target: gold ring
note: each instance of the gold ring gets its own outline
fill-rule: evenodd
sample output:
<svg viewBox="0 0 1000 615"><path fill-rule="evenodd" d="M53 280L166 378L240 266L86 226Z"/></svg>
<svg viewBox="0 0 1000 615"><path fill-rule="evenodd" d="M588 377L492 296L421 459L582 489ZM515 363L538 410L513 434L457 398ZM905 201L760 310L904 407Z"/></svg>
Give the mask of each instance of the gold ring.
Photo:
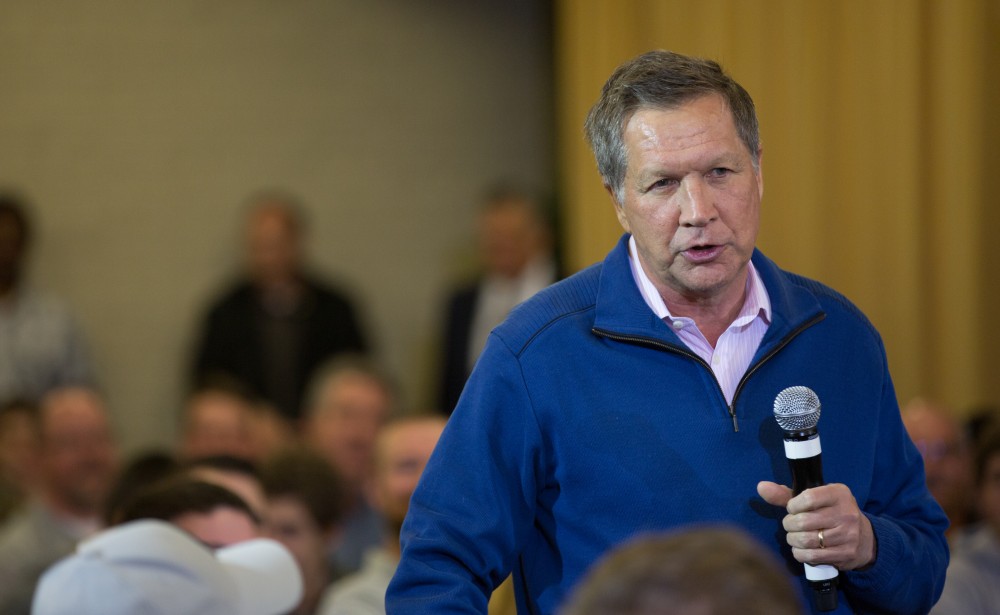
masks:
<svg viewBox="0 0 1000 615"><path fill-rule="evenodd" d="M825 549L825 545L824 534L822 529L820 529L817 533L819 545L820 550L821 549Z"/></svg>

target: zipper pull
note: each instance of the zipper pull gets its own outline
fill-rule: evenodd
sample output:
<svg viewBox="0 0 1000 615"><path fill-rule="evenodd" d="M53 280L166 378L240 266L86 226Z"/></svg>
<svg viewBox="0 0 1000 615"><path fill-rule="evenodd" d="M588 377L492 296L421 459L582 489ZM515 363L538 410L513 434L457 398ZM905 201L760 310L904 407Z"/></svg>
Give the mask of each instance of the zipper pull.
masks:
<svg viewBox="0 0 1000 615"><path fill-rule="evenodd" d="M730 414L732 418L734 432L739 432L738 420L736 414L734 407L731 404L728 408Z"/></svg>

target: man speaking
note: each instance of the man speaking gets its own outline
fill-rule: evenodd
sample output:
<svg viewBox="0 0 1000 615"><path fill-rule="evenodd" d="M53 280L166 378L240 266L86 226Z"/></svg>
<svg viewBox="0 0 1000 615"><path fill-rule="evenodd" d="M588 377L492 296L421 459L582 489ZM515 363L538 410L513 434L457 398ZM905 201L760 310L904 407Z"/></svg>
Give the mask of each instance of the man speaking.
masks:
<svg viewBox="0 0 1000 615"><path fill-rule="evenodd" d="M414 495L402 534L402 559L387 596L388 614L486 613L488 594L512 571L520 614L553 614L576 581L607 549L645 532L708 522L740 525L786 560L808 594L801 563L832 565L840 571L837 612L925 613L939 596L948 559L943 532L948 522L926 489L920 457L902 426L881 338L866 317L844 297L821 284L784 271L755 248L763 187L758 123L750 95L713 62L657 50L625 63L612 74L586 121L586 132L625 235L605 260L534 296L493 332ZM823 473L828 483L793 497L781 429L771 413L776 394L792 385L811 388L823 402Z"/></svg>

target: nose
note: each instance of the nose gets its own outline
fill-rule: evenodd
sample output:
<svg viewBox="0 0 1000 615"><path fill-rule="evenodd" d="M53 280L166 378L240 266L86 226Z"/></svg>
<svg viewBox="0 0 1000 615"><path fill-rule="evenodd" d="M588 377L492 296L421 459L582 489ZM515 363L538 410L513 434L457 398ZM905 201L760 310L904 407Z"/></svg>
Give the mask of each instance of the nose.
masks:
<svg viewBox="0 0 1000 615"><path fill-rule="evenodd" d="M705 226L716 219L718 215L711 192L700 178L688 177L683 180L677 195L679 200L680 214L679 222L681 226L690 227L700 227Z"/></svg>

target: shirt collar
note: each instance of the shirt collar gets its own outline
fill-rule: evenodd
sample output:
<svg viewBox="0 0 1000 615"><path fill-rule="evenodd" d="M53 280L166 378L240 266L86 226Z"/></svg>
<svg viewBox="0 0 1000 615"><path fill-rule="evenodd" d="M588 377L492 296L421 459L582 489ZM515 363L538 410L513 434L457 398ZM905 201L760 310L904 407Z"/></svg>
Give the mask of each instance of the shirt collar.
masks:
<svg viewBox="0 0 1000 615"><path fill-rule="evenodd" d="M739 314L731 326L743 326L752 321L757 315L761 315L767 323L771 323L771 304L765 287L752 262L748 262L748 277L744 303ZM633 278L643 298L652 311L661 319L674 320L661 296L645 272L638 260L637 251L634 237L629 236L629 263Z"/></svg>

